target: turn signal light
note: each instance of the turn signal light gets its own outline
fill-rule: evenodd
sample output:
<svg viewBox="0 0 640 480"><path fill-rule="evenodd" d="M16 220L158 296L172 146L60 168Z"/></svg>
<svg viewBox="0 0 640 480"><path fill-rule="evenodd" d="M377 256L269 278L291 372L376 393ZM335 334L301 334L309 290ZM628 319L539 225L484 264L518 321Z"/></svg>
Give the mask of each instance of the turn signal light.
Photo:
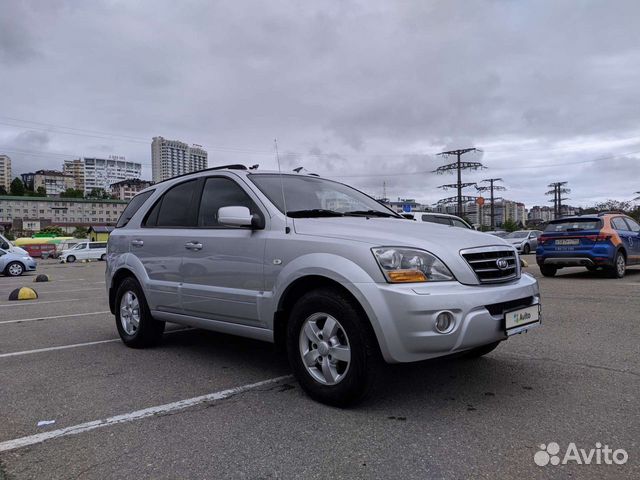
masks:
<svg viewBox="0 0 640 480"><path fill-rule="evenodd" d="M418 270L396 270L394 271L390 271L387 273L390 280L395 283L425 282L427 279L424 273Z"/></svg>

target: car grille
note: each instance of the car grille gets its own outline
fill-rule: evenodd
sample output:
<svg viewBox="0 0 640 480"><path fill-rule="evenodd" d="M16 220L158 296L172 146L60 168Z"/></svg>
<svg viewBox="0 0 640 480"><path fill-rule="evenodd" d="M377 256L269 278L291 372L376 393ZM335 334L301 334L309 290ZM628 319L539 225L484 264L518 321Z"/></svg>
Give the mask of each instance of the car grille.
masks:
<svg viewBox="0 0 640 480"><path fill-rule="evenodd" d="M517 277L519 272L517 255L514 250L497 247L496 248L483 250L474 249L461 252L462 256L472 268L481 283L495 283L508 281ZM498 261L502 259L506 260L506 266L499 269Z"/></svg>

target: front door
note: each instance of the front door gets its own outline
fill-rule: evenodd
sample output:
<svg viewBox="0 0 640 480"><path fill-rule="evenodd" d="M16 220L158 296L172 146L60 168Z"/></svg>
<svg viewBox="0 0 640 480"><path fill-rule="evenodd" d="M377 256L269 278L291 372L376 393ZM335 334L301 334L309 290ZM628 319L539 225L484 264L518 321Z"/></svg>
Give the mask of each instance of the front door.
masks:
<svg viewBox="0 0 640 480"><path fill-rule="evenodd" d="M225 226L218 223L217 218L219 208L227 206L246 206L251 212L265 218L266 209L262 210L258 207L259 201L248 189L243 188L236 179L224 176L212 176L205 179L198 211L197 229L190 231L191 235L185 244L182 268L183 285L181 291L182 306L185 314L201 318L255 326L263 326L258 316L257 298L263 292L263 266L266 237L266 230Z"/></svg>

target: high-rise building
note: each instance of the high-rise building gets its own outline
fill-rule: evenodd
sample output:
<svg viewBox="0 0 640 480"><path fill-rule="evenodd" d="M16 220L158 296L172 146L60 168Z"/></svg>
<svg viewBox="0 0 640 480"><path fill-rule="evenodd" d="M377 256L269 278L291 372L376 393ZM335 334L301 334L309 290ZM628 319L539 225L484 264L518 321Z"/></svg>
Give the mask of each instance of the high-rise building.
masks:
<svg viewBox="0 0 640 480"><path fill-rule="evenodd" d="M9 156L5 155L0 155L0 186L2 186L9 192L11 181L12 183L12 177L11 160Z"/></svg>
<svg viewBox="0 0 640 480"><path fill-rule="evenodd" d="M183 142L175 140L169 140L159 136L153 138L151 146L152 154L152 178L155 183L180 175L201 170L207 168L207 152L199 145L190 146Z"/></svg>
<svg viewBox="0 0 640 480"><path fill-rule="evenodd" d="M65 161L64 168L65 173L71 174L74 178L75 188L82 190L88 195L93 189L100 188L109 192L112 184L123 180L134 179L139 179L141 175L141 164L139 163L126 161L124 157L118 157L112 156L106 159L96 158L85 158L69 161Z"/></svg>

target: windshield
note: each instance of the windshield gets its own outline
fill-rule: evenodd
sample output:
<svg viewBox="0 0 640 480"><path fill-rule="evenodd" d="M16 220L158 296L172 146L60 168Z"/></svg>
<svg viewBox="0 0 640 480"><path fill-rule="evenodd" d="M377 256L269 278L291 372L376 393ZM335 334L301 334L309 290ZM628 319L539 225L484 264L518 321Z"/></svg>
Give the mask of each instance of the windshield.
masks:
<svg viewBox="0 0 640 480"><path fill-rule="evenodd" d="M600 219L567 219L565 220L555 221L548 224L544 231L547 232L567 232L587 230L599 230L601 227L601 223Z"/></svg>
<svg viewBox="0 0 640 480"><path fill-rule="evenodd" d="M527 231L515 231L517 232L512 232L505 236L504 238L526 238L529 234L529 232Z"/></svg>
<svg viewBox="0 0 640 480"><path fill-rule="evenodd" d="M84 243L79 243L75 245L70 249L73 250L80 249L84 248L86 244Z"/></svg>
<svg viewBox="0 0 640 480"><path fill-rule="evenodd" d="M403 218L370 197L352 188L340 183L316 177L272 174L253 174L248 177L269 199L280 211L284 213L283 190L286 203L287 215L291 217L312 217L354 215L365 215Z"/></svg>

